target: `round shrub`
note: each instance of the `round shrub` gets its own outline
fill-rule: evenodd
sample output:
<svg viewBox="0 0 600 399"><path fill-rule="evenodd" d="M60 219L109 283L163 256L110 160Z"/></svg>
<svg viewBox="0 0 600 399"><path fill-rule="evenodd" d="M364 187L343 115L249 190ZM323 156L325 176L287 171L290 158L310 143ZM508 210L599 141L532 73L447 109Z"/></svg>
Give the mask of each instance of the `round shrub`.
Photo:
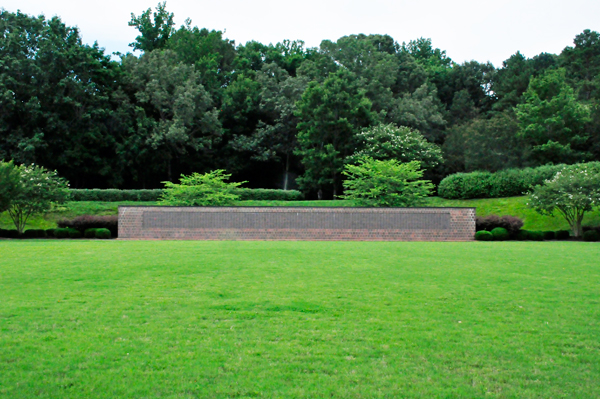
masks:
<svg viewBox="0 0 600 399"><path fill-rule="evenodd" d="M67 228L56 228L58 229L54 229L54 237L55 237L59 239L69 238L69 232Z"/></svg>
<svg viewBox="0 0 600 399"><path fill-rule="evenodd" d="M71 228L67 228L69 238L74 238L72 239L80 238L82 237L82 233L79 230Z"/></svg>
<svg viewBox="0 0 600 399"><path fill-rule="evenodd" d="M533 241L543 241L544 239L544 233L540 231L530 231L529 234L530 238L529 239Z"/></svg>
<svg viewBox="0 0 600 399"><path fill-rule="evenodd" d="M570 231L568 230L560 230L555 232L555 239L560 240L566 240L570 238Z"/></svg>
<svg viewBox="0 0 600 399"><path fill-rule="evenodd" d="M544 240L554 240L556 237L555 232L553 231L545 231L543 232Z"/></svg>
<svg viewBox="0 0 600 399"><path fill-rule="evenodd" d="M54 237L54 233L56 229L46 229L45 232L46 232L46 236L49 237Z"/></svg>
<svg viewBox="0 0 600 399"><path fill-rule="evenodd" d="M497 227L491 230L491 232L492 236L495 241L504 241L508 239L509 235L508 230L502 227Z"/></svg>
<svg viewBox="0 0 600 399"><path fill-rule="evenodd" d="M38 238L37 230L33 229L27 229L29 230L25 230L22 235L21 238L25 238L29 239L34 238Z"/></svg>
<svg viewBox="0 0 600 399"><path fill-rule="evenodd" d="M476 232L475 236L475 240L482 241L492 241L494 238L491 232L485 231L484 230Z"/></svg>
<svg viewBox="0 0 600 399"><path fill-rule="evenodd" d="M589 230L583 233L583 240L586 241L593 242L600 241L600 235L597 231L593 230Z"/></svg>
<svg viewBox="0 0 600 399"><path fill-rule="evenodd" d="M520 230L516 235L516 239L520 241L526 241L531 239L530 236L530 231L526 230Z"/></svg>
<svg viewBox="0 0 600 399"><path fill-rule="evenodd" d="M84 231L84 238L88 238L88 239L97 237L96 236L96 234L97 228L89 228Z"/></svg>
<svg viewBox="0 0 600 399"><path fill-rule="evenodd" d="M101 239L110 239L111 237L111 235L110 230L103 228L98 228L100 229L96 229L95 236L96 238Z"/></svg>

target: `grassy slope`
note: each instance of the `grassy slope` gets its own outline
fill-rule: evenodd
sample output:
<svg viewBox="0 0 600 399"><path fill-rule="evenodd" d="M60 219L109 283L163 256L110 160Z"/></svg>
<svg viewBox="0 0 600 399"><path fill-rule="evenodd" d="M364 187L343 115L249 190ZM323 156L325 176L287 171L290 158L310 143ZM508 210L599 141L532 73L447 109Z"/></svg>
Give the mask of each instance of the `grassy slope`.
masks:
<svg viewBox="0 0 600 399"><path fill-rule="evenodd" d="M527 197L518 197L491 199L461 200L448 200L437 197L427 199L427 206L472 207L476 207L478 216L484 216L492 214L501 215L511 215L521 217L525 223L524 228L532 230L554 230L567 229L568 225L561 216L554 217L542 216L527 207ZM70 202L65 206L43 216L33 217L28 224L28 228L49 228L56 227L56 220L63 218L67 218L85 214L97 214L101 215L116 214L118 205L156 205L152 202ZM336 200L338 201L240 201L238 205L247 206L354 206L351 201ZM585 216L584 224L600 225L600 212L596 211ZM8 214L0 214L0 228L14 228Z"/></svg>
<svg viewBox="0 0 600 399"><path fill-rule="evenodd" d="M256 397L307 398L478 397L523 398L600 398L600 320L598 243L422 243L236 242L0 241L0 398L89 398L122 397L207 398Z"/></svg>

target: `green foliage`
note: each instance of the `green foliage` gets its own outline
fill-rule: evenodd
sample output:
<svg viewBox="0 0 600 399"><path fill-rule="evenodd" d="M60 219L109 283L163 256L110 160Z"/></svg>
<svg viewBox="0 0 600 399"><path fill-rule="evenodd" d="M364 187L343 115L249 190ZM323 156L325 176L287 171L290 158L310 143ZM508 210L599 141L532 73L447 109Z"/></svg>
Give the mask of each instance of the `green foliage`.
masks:
<svg viewBox="0 0 600 399"><path fill-rule="evenodd" d="M568 230L560 230L555 232L555 239L560 240L566 240L570 238L570 231Z"/></svg>
<svg viewBox="0 0 600 399"><path fill-rule="evenodd" d="M347 158L346 163L355 163L361 158L366 157L370 157L374 159L383 160L395 159L403 163L413 161L418 161L424 169L430 169L443 162L441 151L440 147L435 144L428 142L418 130L402 126L398 127L392 124L383 124L363 129L356 137L359 150Z"/></svg>
<svg viewBox="0 0 600 399"><path fill-rule="evenodd" d="M528 90L524 93L525 103L516 106L516 110L519 121L521 137L531 146L532 156L539 164L551 163L571 163L585 161L590 157L587 147L588 135L585 130L586 123L590 121L590 108L578 102L572 88L566 84L564 69L559 70L549 70L543 75L530 81Z"/></svg>
<svg viewBox="0 0 600 399"><path fill-rule="evenodd" d="M544 240L554 240L556 237L556 233L553 231L543 231Z"/></svg>
<svg viewBox="0 0 600 399"><path fill-rule="evenodd" d="M99 229L95 228L87 228L89 229L85 229L84 234L83 233L84 238L95 238L96 236L96 231Z"/></svg>
<svg viewBox="0 0 600 399"><path fill-rule="evenodd" d="M102 239L109 239L111 238L111 234L110 230L104 228L100 228L95 230L95 238Z"/></svg>
<svg viewBox="0 0 600 399"><path fill-rule="evenodd" d="M582 237L584 241L588 241L593 242L600 241L600 235L597 231L593 230L588 230L583 233Z"/></svg>
<svg viewBox="0 0 600 399"><path fill-rule="evenodd" d="M130 190L108 189L70 189L69 192L71 201L99 201L106 202L129 201L141 201L145 202L152 201L158 201L163 192L163 189L146 189Z"/></svg>
<svg viewBox="0 0 600 399"><path fill-rule="evenodd" d="M69 229L67 228L56 228L58 229L54 229L54 236L59 239L62 239L69 238Z"/></svg>
<svg viewBox="0 0 600 399"><path fill-rule="evenodd" d="M575 237L580 237L582 233L581 223L586 212L590 211L600 206L600 162L568 166L561 170L551 179L545 181L543 185L536 185L530 195L530 206L541 214L552 215L556 212L562 215L569 224Z"/></svg>
<svg viewBox="0 0 600 399"><path fill-rule="evenodd" d="M55 171L49 171L42 167L33 165L21 165L18 169L20 176L20 188L18 193L12 200L8 212L19 233L23 232L26 223L29 217L34 214L39 214L48 211L53 204L59 204L65 202L68 197L68 183L63 179L59 177Z"/></svg>
<svg viewBox="0 0 600 399"><path fill-rule="evenodd" d="M174 14L166 11L166 2L159 3L153 15L153 21L151 17L152 10L149 8L139 16L135 16L132 12L129 26L135 27L141 34L136 37L136 41L130 44L133 49L148 52L165 47L167 41L173 32L174 20L173 22Z"/></svg>
<svg viewBox="0 0 600 399"><path fill-rule="evenodd" d="M475 240L480 241L493 241L494 239L494 237L492 233L484 230L480 230L482 231L477 231L475 234Z"/></svg>
<svg viewBox="0 0 600 399"><path fill-rule="evenodd" d="M231 205L240 197L233 191L244 182L234 183L225 182L230 178L231 174L225 174L223 170L216 170L203 174L194 173L189 176L181 175L180 184L168 182L164 182L165 188L160 200L161 205L182 206L222 206Z"/></svg>
<svg viewBox="0 0 600 399"><path fill-rule="evenodd" d="M517 196L527 193L534 185L543 183L544 181L553 177L554 175L565 167L564 165L548 165L535 168L511 169L502 170L494 173L484 172L458 173L448 176L441 181L438 187L438 193L441 197L451 199L494 198Z"/></svg>
<svg viewBox="0 0 600 399"><path fill-rule="evenodd" d="M47 229L45 230L47 238L48 237L55 237L55 230L57 229L52 228L51 229Z"/></svg>
<svg viewBox="0 0 600 399"><path fill-rule="evenodd" d="M75 239L80 238L83 236L81 232L79 230L72 228L66 228L68 235L69 238Z"/></svg>
<svg viewBox="0 0 600 399"><path fill-rule="evenodd" d="M300 157L305 169L304 175L298 179L298 183L303 191L318 190L325 188L331 188L335 199L339 188L340 176L343 169L344 159L353 152L356 144L356 136L360 129L369 125L375 121L375 115L371 110L371 102L365 97L364 92L357 84L352 73L341 69L338 73L332 74L321 84L311 82L297 105L296 115L299 119L298 128L298 148L295 153Z"/></svg>
<svg viewBox="0 0 600 399"><path fill-rule="evenodd" d="M238 195L238 201L243 201L301 201L304 197L300 191L294 190L260 189L242 188L237 187L233 191L234 194Z"/></svg>
<svg viewBox="0 0 600 399"><path fill-rule="evenodd" d="M520 241L526 241L531 239L531 232L527 230L523 230L523 229L517 233L515 238Z"/></svg>
<svg viewBox="0 0 600 399"><path fill-rule="evenodd" d="M12 200L19 194L21 179L18 168L13 165L12 161L8 162L0 161L0 213L6 211L10 207Z"/></svg>
<svg viewBox="0 0 600 399"><path fill-rule="evenodd" d="M497 227L493 229L492 229L490 233L492 234L494 241L504 241L509 239L509 233L506 228L501 227Z"/></svg>
<svg viewBox="0 0 600 399"><path fill-rule="evenodd" d="M362 206L387 207L410 207L422 204L424 198L430 195L434 187L429 180L418 180L424 177L419 162L415 161L407 163L401 163L396 160L381 161L366 157L358 160L356 165L346 165L343 174L348 178L344 182L345 193L344 198L351 200Z"/></svg>

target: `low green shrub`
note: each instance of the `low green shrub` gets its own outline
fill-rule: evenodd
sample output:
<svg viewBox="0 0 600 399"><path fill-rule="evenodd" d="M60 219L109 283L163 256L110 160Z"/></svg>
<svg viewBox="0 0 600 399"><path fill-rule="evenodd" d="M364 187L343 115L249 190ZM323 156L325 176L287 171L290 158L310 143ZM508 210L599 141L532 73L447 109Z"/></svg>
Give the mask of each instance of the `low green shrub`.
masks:
<svg viewBox="0 0 600 399"><path fill-rule="evenodd" d="M524 223L520 218L513 216L507 215L500 217L496 215L489 215L484 217L476 217L476 231L483 230L491 231L497 227L502 227L506 229L511 236L515 236L522 227Z"/></svg>
<svg viewBox="0 0 600 399"><path fill-rule="evenodd" d="M534 241L543 241L544 239L544 233L540 231L530 231L529 234L529 240Z"/></svg>
<svg viewBox="0 0 600 399"><path fill-rule="evenodd" d="M67 228L56 228L58 229L54 229L54 236L59 239L69 238L69 229Z"/></svg>
<svg viewBox="0 0 600 399"><path fill-rule="evenodd" d="M46 236L46 232L45 230L37 229L28 229L23 232L22 237L23 238L45 238Z"/></svg>
<svg viewBox="0 0 600 399"><path fill-rule="evenodd" d="M54 233L56 229L52 228L51 229L47 229L45 230L46 232L46 236L49 237L54 237Z"/></svg>
<svg viewBox="0 0 600 399"><path fill-rule="evenodd" d="M492 241L494 238L491 232L486 231L482 230L483 231L477 231L475 235L475 240L482 241Z"/></svg>
<svg viewBox="0 0 600 399"><path fill-rule="evenodd" d="M508 230L502 227L497 227L491 230L491 231L494 241L504 241L509 239L509 234Z"/></svg>
<svg viewBox="0 0 600 399"><path fill-rule="evenodd" d="M555 239L560 240L566 240L570 238L570 231L568 230L560 230L555 232Z"/></svg>
<svg viewBox="0 0 600 399"><path fill-rule="evenodd" d="M163 189L146 189L130 190L108 189L70 189L70 201L99 201L106 202L129 201L137 201L154 202L158 201L163 193ZM235 188L232 192L239 196L239 200L268 200L291 201L296 201L304 199L303 195L300 191L294 190L266 189Z"/></svg>
<svg viewBox="0 0 600 399"><path fill-rule="evenodd" d="M57 222L58 226L62 228L72 228L84 232L88 229L95 228L105 228L110 230L113 237L118 237L118 215L112 215L99 216L95 215L82 215L71 219L62 219Z"/></svg>
<svg viewBox="0 0 600 399"><path fill-rule="evenodd" d="M526 230L521 230L516 234L515 238L520 241L526 241L530 240L530 231Z"/></svg>
<svg viewBox="0 0 600 399"><path fill-rule="evenodd" d="M76 239L76 238L80 238L82 237L82 233L78 230L73 228L67 228L69 238Z"/></svg>
<svg viewBox="0 0 600 399"><path fill-rule="evenodd" d="M544 240L552 240L556 239L556 235L554 231L543 231Z"/></svg>
<svg viewBox="0 0 600 399"><path fill-rule="evenodd" d="M95 228L89 228L84 231L84 238L88 238L88 239L97 237L96 236L96 231L99 229Z"/></svg>
<svg viewBox="0 0 600 399"><path fill-rule="evenodd" d="M15 229L0 229L0 238L18 238L18 231Z"/></svg>
<svg viewBox="0 0 600 399"><path fill-rule="evenodd" d="M95 237L99 239L109 239L111 238L111 234L110 230L104 228L100 228L95 230Z"/></svg>
<svg viewBox="0 0 600 399"><path fill-rule="evenodd" d="M460 173L449 175L441 181L438 187L438 195L443 198L454 199L493 198L516 196L522 195L529 191L533 185L543 184L545 180L551 179L557 172L563 169L566 165L547 165L535 168L511 169L502 170L494 173L488 172L482 172Z"/></svg>
<svg viewBox="0 0 600 399"><path fill-rule="evenodd" d="M584 241L595 242L600 241L600 234L595 230L588 230L583 233L583 239Z"/></svg>

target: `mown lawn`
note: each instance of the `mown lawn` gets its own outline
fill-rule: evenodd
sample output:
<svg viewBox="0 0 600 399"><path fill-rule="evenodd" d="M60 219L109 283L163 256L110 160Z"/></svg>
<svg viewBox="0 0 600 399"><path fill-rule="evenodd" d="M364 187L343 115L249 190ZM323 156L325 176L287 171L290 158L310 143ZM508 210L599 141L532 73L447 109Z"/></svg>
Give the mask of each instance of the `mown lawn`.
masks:
<svg viewBox="0 0 600 399"><path fill-rule="evenodd" d="M565 220L560 216L553 217L540 215L527 206L527 197L518 197L487 199L461 200L449 200L437 197L431 197L426 200L426 206L437 207L477 207L477 216L485 216L493 214L501 216L506 215L516 216L523 219L525 229L542 231L549 230L560 230L569 228ZM156 202L69 202L46 214L32 217L26 228L55 228L57 220L86 214L97 215L104 215L117 214L119 205L156 205ZM243 206L335 206L342 207L355 206L355 202L342 200L333 201L239 201L236 205ZM584 225L600 226L600 211L595 211L587 214L584 220ZM0 228L12 229L14 226L7 213L0 214Z"/></svg>
<svg viewBox="0 0 600 399"><path fill-rule="evenodd" d="M0 398L388 398L482 398L600 398L600 244L580 242L420 243L350 242L152 242L112 241L0 240Z"/></svg>

